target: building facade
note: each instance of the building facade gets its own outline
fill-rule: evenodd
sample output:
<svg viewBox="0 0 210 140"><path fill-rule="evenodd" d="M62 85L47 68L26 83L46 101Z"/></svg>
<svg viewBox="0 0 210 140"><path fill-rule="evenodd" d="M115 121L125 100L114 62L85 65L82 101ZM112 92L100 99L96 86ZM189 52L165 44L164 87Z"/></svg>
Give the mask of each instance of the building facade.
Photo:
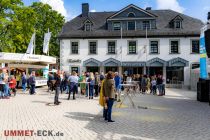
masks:
<svg viewBox="0 0 210 140"><path fill-rule="evenodd" d="M119 73L128 75L133 74L144 74L155 75L160 74L167 78L167 82L175 80L183 82L188 87L190 83L190 73L191 69L199 66L199 44L200 28L202 27L203 23L199 20L171 10L153 10L149 7L144 10L132 4L116 12L89 12L89 6L87 3L82 5L82 14L73 19L65 24L59 36L60 44L60 65L62 70L67 71L74 71L81 73L86 71L93 72L99 72L118 71Z"/></svg>

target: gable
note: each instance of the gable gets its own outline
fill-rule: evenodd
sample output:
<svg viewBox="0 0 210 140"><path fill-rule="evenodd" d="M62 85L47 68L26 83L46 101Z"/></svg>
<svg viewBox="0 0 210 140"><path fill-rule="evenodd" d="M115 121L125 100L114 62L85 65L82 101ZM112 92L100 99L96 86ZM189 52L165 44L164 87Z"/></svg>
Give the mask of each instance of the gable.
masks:
<svg viewBox="0 0 210 140"><path fill-rule="evenodd" d="M125 18L154 18L157 16L149 12L134 5L130 5L117 12L108 18L109 19ZM134 17L128 17L129 12L130 13L132 13L136 16Z"/></svg>

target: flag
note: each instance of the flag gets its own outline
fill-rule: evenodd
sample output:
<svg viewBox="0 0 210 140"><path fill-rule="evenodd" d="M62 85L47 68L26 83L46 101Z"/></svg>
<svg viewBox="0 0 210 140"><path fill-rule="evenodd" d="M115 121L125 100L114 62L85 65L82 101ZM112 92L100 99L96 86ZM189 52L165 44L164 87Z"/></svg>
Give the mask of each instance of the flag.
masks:
<svg viewBox="0 0 210 140"><path fill-rule="evenodd" d="M28 54L33 54L34 46L35 37L35 33L34 32L32 36L29 44L26 52Z"/></svg>
<svg viewBox="0 0 210 140"><path fill-rule="evenodd" d="M51 36L51 32L47 32L49 33L45 33L44 38L43 49L43 53L47 54L49 47L49 43Z"/></svg>

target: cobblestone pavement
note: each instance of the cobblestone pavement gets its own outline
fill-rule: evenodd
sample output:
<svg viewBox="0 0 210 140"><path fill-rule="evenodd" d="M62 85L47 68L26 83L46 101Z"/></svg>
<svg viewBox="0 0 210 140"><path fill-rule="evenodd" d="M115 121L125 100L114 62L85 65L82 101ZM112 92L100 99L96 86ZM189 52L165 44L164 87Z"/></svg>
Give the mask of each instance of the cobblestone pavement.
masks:
<svg viewBox="0 0 210 140"><path fill-rule="evenodd" d="M105 122L102 117L102 109L98 104L98 99L89 100L83 96L79 97L75 100L66 100L67 96L65 93L60 96L61 105L57 106L53 105L54 94L47 93L45 88L39 88L36 95L31 95L20 93L10 99L0 99L0 140L8 139L9 140L21 140L23 139L28 140L32 139L37 140L41 139L46 140L106 140L118 139L123 140L152 140L156 139L161 140L210 140L210 106L206 103L196 102L196 93L194 92L176 89L167 89L167 95L163 97L148 95L144 95L136 94L133 98L136 108L132 108L128 99L127 98L120 109L119 106L116 102L113 109L113 119L117 122L111 123ZM39 130L53 130L53 134L60 131L65 136L42 136L22 137L4 137L4 130L33 130L36 132Z"/></svg>

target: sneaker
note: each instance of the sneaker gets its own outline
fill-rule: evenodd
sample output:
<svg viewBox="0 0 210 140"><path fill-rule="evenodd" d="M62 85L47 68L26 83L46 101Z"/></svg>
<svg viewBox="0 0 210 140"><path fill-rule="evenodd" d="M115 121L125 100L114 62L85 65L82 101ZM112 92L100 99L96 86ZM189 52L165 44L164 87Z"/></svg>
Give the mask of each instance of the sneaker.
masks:
<svg viewBox="0 0 210 140"><path fill-rule="evenodd" d="M121 102L120 98L118 101L117 99L117 102Z"/></svg>
<svg viewBox="0 0 210 140"><path fill-rule="evenodd" d="M110 120L107 121L110 122L114 122L116 121Z"/></svg>

